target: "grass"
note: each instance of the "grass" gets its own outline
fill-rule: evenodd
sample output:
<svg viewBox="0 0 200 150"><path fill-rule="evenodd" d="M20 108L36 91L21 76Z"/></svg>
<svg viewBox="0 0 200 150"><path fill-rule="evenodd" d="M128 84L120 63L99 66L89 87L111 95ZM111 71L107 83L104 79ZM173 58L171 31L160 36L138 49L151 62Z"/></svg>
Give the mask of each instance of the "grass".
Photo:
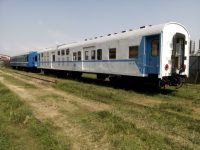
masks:
<svg viewBox="0 0 200 150"><path fill-rule="evenodd" d="M178 143L171 138L167 137L167 136L154 131L154 129L141 128L139 125L131 120L126 119L124 115L123 116L119 116L115 114L112 112L104 111L100 111L102 112L92 112L88 113L78 112L77 113L70 116L70 117L74 122L74 124L78 124L82 126L82 130L83 130L88 133L92 134L92 138L94 141L92 142L103 142L103 144L109 143L111 147L110 149L190 149L194 148L191 145L183 144Z"/></svg>
<svg viewBox="0 0 200 150"><path fill-rule="evenodd" d="M192 109L181 103L174 104L167 102L169 103L166 103L160 104L159 109L164 110L170 110L181 113L187 114L191 114L192 113Z"/></svg>
<svg viewBox="0 0 200 150"><path fill-rule="evenodd" d="M83 139L89 138L90 143L95 145L94 149L153 149L169 149L171 150L176 149L180 150L184 149L189 150L195 149L200 149L200 110L200 93L199 95L200 85L187 84L178 90L171 87L162 91L155 91L144 87L138 90L137 87L127 89L113 85L106 81L102 82L94 80L94 76L88 75L86 74L83 79L75 80L68 79L64 80L61 79L56 85L51 85L56 89L64 91L70 95L74 95L80 98L84 98L84 102L91 104L90 102L103 103L110 106L109 109L98 111L90 111L83 106L72 100L62 107L59 111L66 120L66 121L70 123L69 130L77 128L79 132L77 137L71 137L64 140L69 142L64 143L57 136L53 134L56 129L51 126L51 122L42 123L36 120L26 108L20 109L21 115L18 115L12 111L5 111L9 108L10 110L16 110L10 108L11 104L6 104L5 109L0 109L7 115L1 115L1 120L6 121L7 119L14 124L13 129L19 124L28 131L23 133L31 138L37 145L45 149L65 149L65 144L67 148L71 148L70 146L77 138L83 149L89 149ZM64 104L64 99L60 99L52 93L39 98L42 101L47 101L51 104L56 102L58 106ZM6 126L4 124L2 134L2 144L7 150L12 142L12 136L6 132L13 130L5 130ZM24 117L20 117L24 113L28 113ZM17 108L18 103L14 104ZM50 145L49 148L45 146ZM36 121L31 121L33 119ZM16 133L11 133L12 135Z"/></svg>
<svg viewBox="0 0 200 150"><path fill-rule="evenodd" d="M126 90L106 85L95 84L78 80L63 80L58 82L58 84L54 87L62 90L87 99L112 105L114 109L107 112L80 112L71 115L72 120L78 121L78 122L82 127L93 135L95 140L100 141L106 136L108 141L103 141L110 143L114 149L200 149L200 134L199 130L200 118L200 113L194 112L194 108L199 108L200 98L200 86L198 85L187 84L178 90L171 88L160 92L150 93L145 91Z"/></svg>
<svg viewBox="0 0 200 150"><path fill-rule="evenodd" d="M114 101L121 101L124 99L126 99L126 92L124 92L124 90L117 89L119 90L113 90L113 88L105 87L92 84L85 83L77 81L71 80L63 80L54 85L55 88L72 93L75 95L82 97L89 98L89 99L99 101L105 103L111 103Z"/></svg>
<svg viewBox="0 0 200 150"><path fill-rule="evenodd" d="M70 143L64 142L64 140L56 135L53 131L57 129L51 125L48 121L46 122L41 122L36 119L33 115L29 107L22 102L18 96L14 94L3 85L0 82L0 118L1 122L0 127L0 150L19 149L70 149Z"/></svg>
<svg viewBox="0 0 200 150"><path fill-rule="evenodd" d="M27 88L37 88L32 84L30 84L25 82L21 80L16 79L16 78L9 75L5 75L5 74L0 76L4 77L4 79L11 83L16 84L22 87Z"/></svg>

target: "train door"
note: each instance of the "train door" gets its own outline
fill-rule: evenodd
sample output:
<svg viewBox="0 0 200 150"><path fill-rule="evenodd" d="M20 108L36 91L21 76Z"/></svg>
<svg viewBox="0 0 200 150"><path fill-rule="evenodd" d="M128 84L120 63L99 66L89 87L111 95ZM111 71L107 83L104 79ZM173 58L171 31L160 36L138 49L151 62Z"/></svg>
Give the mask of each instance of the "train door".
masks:
<svg viewBox="0 0 200 150"><path fill-rule="evenodd" d="M38 66L38 60L37 56L38 58L37 53L35 53L35 55L33 59L34 59L34 67Z"/></svg>
<svg viewBox="0 0 200 150"><path fill-rule="evenodd" d="M185 39L185 35L178 33L176 33L173 38L173 44L172 59L172 73L178 73L178 74L184 71L185 67L184 66L184 60L187 59L183 56L185 56L185 46L186 42Z"/></svg>
<svg viewBox="0 0 200 150"><path fill-rule="evenodd" d="M41 63L40 65L40 54L37 54L38 60L38 65L40 68Z"/></svg>
<svg viewBox="0 0 200 150"><path fill-rule="evenodd" d="M86 71L93 71L93 70L95 67L91 65L95 64L90 62L93 61L95 61L96 57L95 53L96 47L95 46L91 46L89 47L83 47L83 59L84 61L83 62L82 69ZM93 55L95 56L92 56Z"/></svg>
<svg viewBox="0 0 200 150"><path fill-rule="evenodd" d="M51 62L50 60L51 64L51 68L54 68L55 58L55 53L53 51L51 54Z"/></svg>
<svg viewBox="0 0 200 150"><path fill-rule="evenodd" d="M152 35L154 36L150 36L146 37L146 65L147 73L150 74L159 74L160 58L160 35Z"/></svg>

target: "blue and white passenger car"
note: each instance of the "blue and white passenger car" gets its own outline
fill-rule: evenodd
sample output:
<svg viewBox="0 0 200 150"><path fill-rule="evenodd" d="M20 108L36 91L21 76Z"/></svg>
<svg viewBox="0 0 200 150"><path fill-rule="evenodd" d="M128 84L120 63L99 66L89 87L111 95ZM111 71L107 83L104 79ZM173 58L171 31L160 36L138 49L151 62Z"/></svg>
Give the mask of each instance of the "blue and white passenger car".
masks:
<svg viewBox="0 0 200 150"><path fill-rule="evenodd" d="M145 26L135 30L123 31L119 33L109 34L106 36L95 37L94 39L90 40L85 39L85 41L69 44L62 45L39 53L39 61L38 68L45 70L43 71L56 70L65 73L80 73L84 72L91 73L95 73L100 78L120 76L127 77L133 77L154 78L158 79L160 85L163 86L166 84L175 85L182 83L183 78L188 77L189 67L189 47L190 37L186 28L181 24L174 22L165 23L165 24Z"/></svg>
<svg viewBox="0 0 200 150"><path fill-rule="evenodd" d="M24 54L16 56L11 57L10 62L10 64L13 68L24 69L22 68L27 69L36 69L37 67L37 56L39 54L35 51L34 51Z"/></svg>

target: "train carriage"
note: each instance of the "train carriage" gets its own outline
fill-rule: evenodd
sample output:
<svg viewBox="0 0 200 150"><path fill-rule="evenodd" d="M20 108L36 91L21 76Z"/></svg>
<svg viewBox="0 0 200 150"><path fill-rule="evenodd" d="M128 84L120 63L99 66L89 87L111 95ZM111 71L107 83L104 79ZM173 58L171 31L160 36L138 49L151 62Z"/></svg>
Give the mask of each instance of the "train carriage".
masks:
<svg viewBox="0 0 200 150"><path fill-rule="evenodd" d="M38 53L35 51L31 51L33 52L28 52L28 53L16 56L11 57L10 62L10 66L14 68L21 69L26 69L30 70L37 69L37 59Z"/></svg>
<svg viewBox="0 0 200 150"><path fill-rule="evenodd" d="M152 26L145 26L135 30L123 31L119 33L109 34L106 36L102 36L80 42L69 44L60 45L40 53L39 56L38 68L42 69L45 71L52 70L59 71L62 73L81 74L82 72L95 73L99 78L124 76L125 77L141 77L158 79L160 86L164 86L166 84L173 85L177 85L181 84L184 78L188 76L189 68L189 44L190 38L188 32L184 26L175 22L171 22Z"/></svg>

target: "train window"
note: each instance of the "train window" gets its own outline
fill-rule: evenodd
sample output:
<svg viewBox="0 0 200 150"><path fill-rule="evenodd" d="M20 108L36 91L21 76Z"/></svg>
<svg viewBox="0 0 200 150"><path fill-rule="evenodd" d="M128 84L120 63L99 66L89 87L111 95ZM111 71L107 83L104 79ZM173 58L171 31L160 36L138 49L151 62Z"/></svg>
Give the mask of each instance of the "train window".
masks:
<svg viewBox="0 0 200 150"><path fill-rule="evenodd" d="M55 55L52 55L52 61L55 62Z"/></svg>
<svg viewBox="0 0 200 150"><path fill-rule="evenodd" d="M66 55L69 55L69 49L66 49Z"/></svg>
<svg viewBox="0 0 200 150"><path fill-rule="evenodd" d="M184 50L184 43L185 45L184 39L180 39L178 38L176 42L176 46L175 44L176 48L175 46L176 50L176 56L180 56L181 55L183 51L181 50Z"/></svg>
<svg viewBox="0 0 200 150"><path fill-rule="evenodd" d="M116 59L116 48L112 48L110 49L109 50L109 59Z"/></svg>
<svg viewBox="0 0 200 150"><path fill-rule="evenodd" d="M77 60L77 53L75 51L73 54L73 61Z"/></svg>
<svg viewBox="0 0 200 150"><path fill-rule="evenodd" d="M91 60L95 60L96 59L95 54L95 50L92 50L91 53Z"/></svg>
<svg viewBox="0 0 200 150"><path fill-rule="evenodd" d="M157 40L152 40L151 47L151 55L154 56L158 56L159 52L159 40L155 39Z"/></svg>
<svg viewBox="0 0 200 150"><path fill-rule="evenodd" d="M85 60L88 60L89 59L89 55L88 51L85 51Z"/></svg>
<svg viewBox="0 0 200 150"><path fill-rule="evenodd" d="M130 46L129 49L129 58L134 58L138 57L138 52L139 46Z"/></svg>
<svg viewBox="0 0 200 150"><path fill-rule="evenodd" d="M60 55L60 51L58 51L58 55Z"/></svg>
<svg viewBox="0 0 200 150"><path fill-rule="evenodd" d="M62 56L65 55L65 50L61 50L61 54Z"/></svg>
<svg viewBox="0 0 200 150"><path fill-rule="evenodd" d="M78 51L78 60L81 60L81 51Z"/></svg>
<svg viewBox="0 0 200 150"><path fill-rule="evenodd" d="M43 57L43 53L41 53L41 57Z"/></svg>
<svg viewBox="0 0 200 150"><path fill-rule="evenodd" d="M97 60L102 60L102 49L98 49L97 52Z"/></svg>

